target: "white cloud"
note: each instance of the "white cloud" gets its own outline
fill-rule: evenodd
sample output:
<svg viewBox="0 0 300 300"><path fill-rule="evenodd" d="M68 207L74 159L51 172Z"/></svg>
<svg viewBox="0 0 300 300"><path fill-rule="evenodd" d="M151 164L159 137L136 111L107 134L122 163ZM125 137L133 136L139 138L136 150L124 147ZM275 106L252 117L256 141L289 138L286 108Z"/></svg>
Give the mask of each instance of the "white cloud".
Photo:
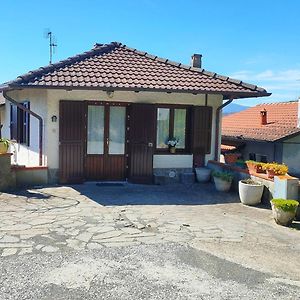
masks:
<svg viewBox="0 0 300 300"><path fill-rule="evenodd" d="M278 71L270 70L265 70L261 72L256 72L248 70L243 70L233 73L230 77L245 81L262 87L266 89L267 91L272 93L271 97L267 97L252 99L247 99L243 100L243 104L248 105L254 105L259 103L274 102L294 100L298 99L300 95L300 69L294 68L296 69L290 69Z"/></svg>
<svg viewBox="0 0 300 300"><path fill-rule="evenodd" d="M262 81L299 81L299 87L300 85L300 69L291 69L287 70L279 71L266 70L262 72L256 73L252 71L244 70L233 73L230 77L235 78L242 80L257 81L257 80Z"/></svg>

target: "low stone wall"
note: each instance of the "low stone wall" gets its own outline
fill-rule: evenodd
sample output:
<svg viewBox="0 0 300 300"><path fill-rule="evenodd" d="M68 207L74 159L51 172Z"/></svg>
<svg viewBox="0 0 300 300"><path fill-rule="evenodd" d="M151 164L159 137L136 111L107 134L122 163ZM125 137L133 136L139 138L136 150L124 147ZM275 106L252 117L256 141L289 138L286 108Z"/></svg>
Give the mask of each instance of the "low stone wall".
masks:
<svg viewBox="0 0 300 300"><path fill-rule="evenodd" d="M275 197L279 194L282 194L279 189L287 189L282 193L287 195L291 194L295 195L291 198L298 198L294 200L300 200L300 187L298 178L288 176L278 176L278 179L286 179L291 180L290 184L281 184L283 186L278 186L281 185L278 180L277 187L277 191L275 187L275 183L273 179L268 178L266 174L254 173L256 174L251 174L246 170L235 166L229 165L215 161L208 161L207 167L213 170L220 171L227 171L233 173L234 177L232 186L232 190L238 191L238 184L239 180L250 178L256 181L261 183L265 186L262 198L262 202L265 204L270 205L270 200ZM292 190L295 185L295 179L296 181L296 192Z"/></svg>
<svg viewBox="0 0 300 300"><path fill-rule="evenodd" d="M13 172L11 172L11 153L7 153L5 154L0 154L0 191L8 191L14 189L16 186L16 180L15 173Z"/></svg>
<svg viewBox="0 0 300 300"><path fill-rule="evenodd" d="M48 184L48 167L35 167L15 166L11 166L11 153L7 153L5 154L0 154L0 192L13 190L17 188L21 188Z"/></svg>
<svg viewBox="0 0 300 300"><path fill-rule="evenodd" d="M16 179L16 186L19 188L28 187L33 186L44 185L48 184L48 168L46 167L12 167L13 172L14 171Z"/></svg>

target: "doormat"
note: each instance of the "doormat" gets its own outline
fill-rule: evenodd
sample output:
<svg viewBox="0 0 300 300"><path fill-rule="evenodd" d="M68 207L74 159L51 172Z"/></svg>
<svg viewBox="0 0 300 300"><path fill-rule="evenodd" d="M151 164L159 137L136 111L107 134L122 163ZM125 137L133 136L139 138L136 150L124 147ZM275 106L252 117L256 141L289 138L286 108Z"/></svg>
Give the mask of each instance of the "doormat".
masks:
<svg viewBox="0 0 300 300"><path fill-rule="evenodd" d="M107 186L112 187L124 186L124 183L116 182L99 182L101 183L96 183L96 186L105 187Z"/></svg>

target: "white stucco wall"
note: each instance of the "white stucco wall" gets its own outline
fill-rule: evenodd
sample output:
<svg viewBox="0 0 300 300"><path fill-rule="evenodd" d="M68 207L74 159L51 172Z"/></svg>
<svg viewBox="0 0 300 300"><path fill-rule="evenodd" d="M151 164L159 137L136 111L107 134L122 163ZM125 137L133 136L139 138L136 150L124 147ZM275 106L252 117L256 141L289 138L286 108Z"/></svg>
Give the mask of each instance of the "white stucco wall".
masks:
<svg viewBox="0 0 300 300"><path fill-rule="evenodd" d="M133 92L115 91L113 97L109 97L106 92L102 91L80 90L72 90L68 91L60 89L53 90L25 89L19 91L15 91L10 94L13 98L20 101L30 100L31 109L42 116L44 120L44 139L43 143L44 153L44 164L53 169L58 169L59 163L59 118L55 124L50 120L53 115L59 116L59 100L75 100L80 101L84 100L128 102L149 103L189 104L198 105L205 105L205 95L196 95L180 93L170 93L138 92L140 93ZM24 164L28 166L38 165L38 122L32 117L30 118L31 126L31 143L29 148L21 145L16 145L14 159L20 164ZM215 128L216 108L222 104L222 95L208 95L208 105L213 107L212 134L211 154L205 156L206 161L213 159L214 155L215 139ZM190 168L192 156L190 155L185 159L180 155L176 155L176 162L182 167ZM10 134L9 125L9 121L6 121L4 130L3 131L8 139ZM166 167L176 167L171 165L171 160L165 156L165 161L164 163ZM9 103L6 106L6 116L9 116ZM155 165L162 158L154 158Z"/></svg>
<svg viewBox="0 0 300 300"><path fill-rule="evenodd" d="M25 145L14 143L11 145L9 151L13 154L12 159L12 163L14 164L30 166L39 166L39 123L37 119L31 116L30 117L30 143L29 147ZM11 97L19 102L30 101L30 109L38 114L45 120L47 120L47 92L44 90L25 90L14 91L9 93ZM3 137L10 139L10 103L6 100L4 121L3 125L2 134ZM44 122L43 133L44 137L43 142L43 147L44 149L47 141L47 137L45 134L45 130L47 126L47 122ZM43 165L47 165L46 155L45 151L44 151L43 160Z"/></svg>
<svg viewBox="0 0 300 300"><path fill-rule="evenodd" d="M283 144L283 157L282 159L285 164L288 165L289 169L289 173L298 177L300 176L300 133L299 135L292 138L284 141Z"/></svg>

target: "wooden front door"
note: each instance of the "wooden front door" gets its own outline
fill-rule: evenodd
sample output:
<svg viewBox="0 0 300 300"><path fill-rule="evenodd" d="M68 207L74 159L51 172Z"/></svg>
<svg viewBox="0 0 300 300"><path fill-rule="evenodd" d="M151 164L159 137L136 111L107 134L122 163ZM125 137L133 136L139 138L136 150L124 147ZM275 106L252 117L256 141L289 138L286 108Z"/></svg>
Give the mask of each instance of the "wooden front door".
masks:
<svg viewBox="0 0 300 300"><path fill-rule="evenodd" d="M60 101L59 108L60 109L59 116L59 179L61 183L81 183L84 179L84 155L85 151L84 138L85 133L83 124L85 124L85 107L84 102L78 101Z"/></svg>
<svg viewBox="0 0 300 300"><path fill-rule="evenodd" d="M126 177L126 121L127 117L126 112L126 106L120 104L92 102L87 102L87 108L86 144L85 163L85 178L88 180L124 180Z"/></svg>
<svg viewBox="0 0 300 300"><path fill-rule="evenodd" d="M136 183L152 183L153 179L153 154L155 141L156 123L156 111L154 105L146 104L133 104L130 106L129 133L129 160L130 158L129 167L129 181Z"/></svg>

